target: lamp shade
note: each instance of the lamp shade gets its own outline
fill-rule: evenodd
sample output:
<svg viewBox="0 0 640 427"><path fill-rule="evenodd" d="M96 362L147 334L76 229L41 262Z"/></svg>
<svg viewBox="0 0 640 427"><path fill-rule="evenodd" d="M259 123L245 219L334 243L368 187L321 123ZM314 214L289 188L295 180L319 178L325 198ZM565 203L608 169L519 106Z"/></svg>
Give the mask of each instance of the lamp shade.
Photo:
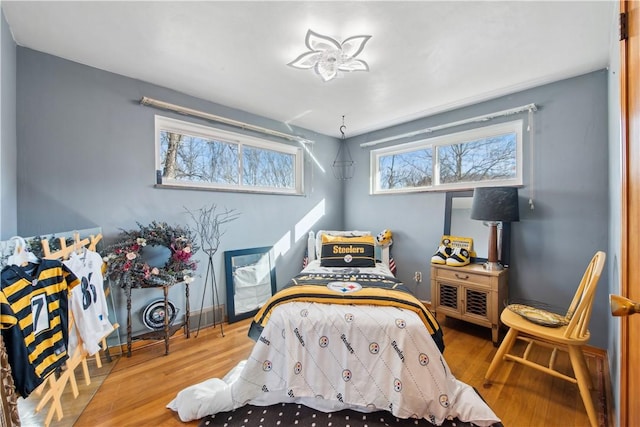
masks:
<svg viewBox="0 0 640 427"><path fill-rule="evenodd" d="M514 187L483 187L479 188L475 188L472 201L471 214L471 219L487 221L514 222L519 220L518 190Z"/></svg>

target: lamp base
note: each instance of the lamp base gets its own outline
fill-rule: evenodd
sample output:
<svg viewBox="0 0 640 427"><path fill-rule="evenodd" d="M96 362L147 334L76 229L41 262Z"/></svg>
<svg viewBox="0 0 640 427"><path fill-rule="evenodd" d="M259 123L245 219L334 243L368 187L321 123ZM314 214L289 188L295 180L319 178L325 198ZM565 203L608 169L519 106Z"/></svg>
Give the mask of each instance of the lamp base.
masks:
<svg viewBox="0 0 640 427"><path fill-rule="evenodd" d="M487 262L483 264L483 268L488 271L497 271L504 270L504 267L498 262Z"/></svg>

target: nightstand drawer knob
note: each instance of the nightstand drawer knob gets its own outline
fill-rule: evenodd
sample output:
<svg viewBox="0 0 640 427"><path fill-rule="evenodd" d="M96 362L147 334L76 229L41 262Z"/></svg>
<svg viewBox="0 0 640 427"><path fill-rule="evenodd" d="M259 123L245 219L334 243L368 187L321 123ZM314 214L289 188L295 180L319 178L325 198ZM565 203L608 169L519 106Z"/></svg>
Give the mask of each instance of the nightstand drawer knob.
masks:
<svg viewBox="0 0 640 427"><path fill-rule="evenodd" d="M455 277L462 280L467 280L469 277L469 275L464 275L457 273L455 273Z"/></svg>

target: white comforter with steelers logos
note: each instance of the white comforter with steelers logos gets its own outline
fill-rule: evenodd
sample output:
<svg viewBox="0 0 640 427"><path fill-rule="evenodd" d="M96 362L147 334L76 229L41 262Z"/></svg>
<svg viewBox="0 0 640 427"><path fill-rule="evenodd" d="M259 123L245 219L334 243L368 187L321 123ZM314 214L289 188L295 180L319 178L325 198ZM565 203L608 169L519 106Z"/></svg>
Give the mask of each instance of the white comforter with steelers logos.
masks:
<svg viewBox="0 0 640 427"><path fill-rule="evenodd" d="M247 360L242 362L223 379L214 379L183 389L167 407L178 412L181 420L187 421L240 407L248 403L256 405L269 405L279 402L298 402L322 411L335 411L348 408L363 411L387 410L402 418L425 418L435 424L441 424L445 418L456 418L482 426L490 425L500 420L471 387L457 380L451 373L444 359L419 317L413 312L392 307L322 304L310 302L292 302L276 308Z"/></svg>

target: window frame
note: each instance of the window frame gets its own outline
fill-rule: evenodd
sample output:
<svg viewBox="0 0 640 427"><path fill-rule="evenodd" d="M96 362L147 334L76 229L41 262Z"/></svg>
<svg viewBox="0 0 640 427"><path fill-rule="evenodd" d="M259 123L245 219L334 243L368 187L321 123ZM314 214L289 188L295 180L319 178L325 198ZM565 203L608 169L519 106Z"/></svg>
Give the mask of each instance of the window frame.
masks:
<svg viewBox="0 0 640 427"><path fill-rule="evenodd" d="M371 150L370 155L370 194L374 195L381 194L393 194L470 189L489 186L521 186L523 182L523 149L524 121L520 119L501 123L419 140ZM508 179L481 181L471 181L443 184L439 183L440 175L440 165L437 147L476 141L480 139L485 139L511 133L516 133L516 174L514 178ZM430 148L432 152L432 184L428 186L388 189L379 189L379 158L399 154L426 149Z"/></svg>
<svg viewBox="0 0 640 427"><path fill-rule="evenodd" d="M155 115L154 121L155 131L155 174L156 186L165 187L206 190L291 195L304 195L304 157L302 148L283 143L260 138L218 128L159 115ZM213 140L238 146L238 184L187 181L163 178L162 173L163 167L161 155L161 131L168 131ZM286 154L294 156L293 174L294 184L293 188L283 188L263 186L255 186L243 184L243 177L242 150L244 146Z"/></svg>

